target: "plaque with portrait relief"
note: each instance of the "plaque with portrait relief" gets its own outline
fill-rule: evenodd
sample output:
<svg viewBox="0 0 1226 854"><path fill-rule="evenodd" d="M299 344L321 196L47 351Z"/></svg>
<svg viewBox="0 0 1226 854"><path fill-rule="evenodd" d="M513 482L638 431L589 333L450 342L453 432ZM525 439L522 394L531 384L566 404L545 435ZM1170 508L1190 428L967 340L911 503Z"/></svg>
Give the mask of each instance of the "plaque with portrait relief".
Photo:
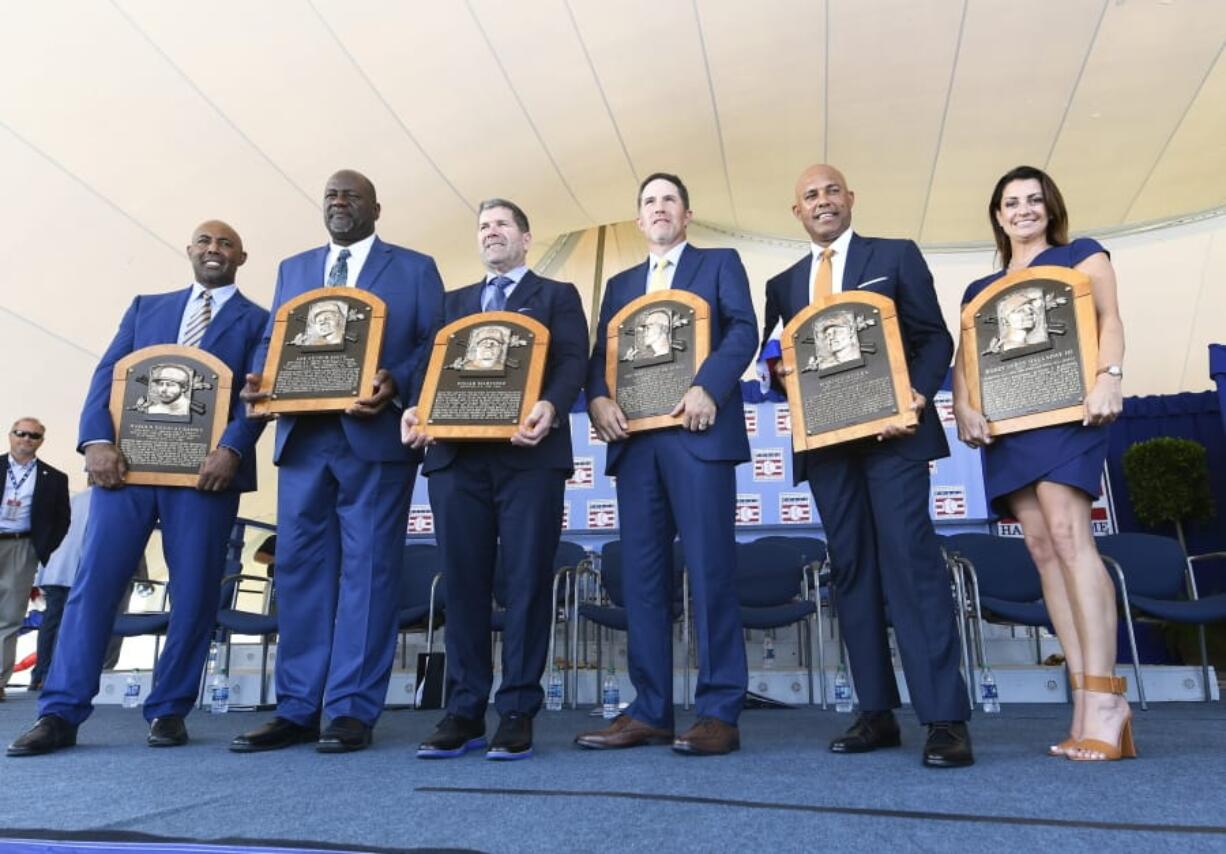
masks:
<svg viewBox="0 0 1226 854"><path fill-rule="evenodd" d="M607 329L606 379L611 398L619 405L627 420L629 432L680 426L683 419L669 415L689 389L710 348L710 307L705 300L689 291L668 289L640 297L627 304L610 319Z"/></svg>
<svg viewBox="0 0 1226 854"><path fill-rule="evenodd" d="M134 352L117 362L113 369L110 409L118 449L127 463L126 484L196 487L199 467L207 454L217 446L228 422L233 377L226 363L202 349L174 344L150 346Z"/></svg>
<svg viewBox="0 0 1226 854"><path fill-rule="evenodd" d="M436 336L418 406L419 428L435 439L456 440L493 440L511 438L539 399L550 336L548 327L520 312L492 311L466 316L443 327Z"/></svg>
<svg viewBox="0 0 1226 854"><path fill-rule="evenodd" d="M348 409L355 400L373 394L373 382L380 354L387 307L379 297L367 290L345 287L323 287L303 293L279 307L276 314L260 389L268 398L251 406L254 413L282 413L340 412Z"/></svg>
<svg viewBox="0 0 1226 854"><path fill-rule="evenodd" d="M848 442L881 433L888 424L906 427L917 424L917 416L911 406L912 392L894 301L871 291L852 291L824 297L796 314L784 329L781 344L783 365L791 370L785 377L794 450L798 452Z"/></svg>
<svg viewBox="0 0 1226 854"><path fill-rule="evenodd" d="M961 314L962 371L972 405L983 413L992 436L1055 424L1081 421L1084 416L1084 401L1096 375L1098 338L1096 316L1089 277L1079 271L1059 266L1036 266L1010 274L988 286L964 307Z"/></svg>

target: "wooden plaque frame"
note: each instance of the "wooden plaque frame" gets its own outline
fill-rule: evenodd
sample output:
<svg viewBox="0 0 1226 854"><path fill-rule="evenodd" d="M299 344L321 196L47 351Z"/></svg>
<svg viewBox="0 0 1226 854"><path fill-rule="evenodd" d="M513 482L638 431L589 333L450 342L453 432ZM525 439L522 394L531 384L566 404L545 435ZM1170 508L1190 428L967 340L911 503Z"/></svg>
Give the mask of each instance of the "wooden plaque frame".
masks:
<svg viewBox="0 0 1226 854"><path fill-rule="evenodd" d="M490 311L466 316L442 327L435 337L423 387L417 407L419 428L433 438L456 441L484 441L509 438L514 435L535 404L539 401L550 338L549 330L545 325L523 313L503 311ZM430 416L447 358L447 351L454 335L472 327L499 323L505 323L526 328L534 334L527 356L528 366L517 423L505 425L430 424ZM569 417L567 413L556 413L559 418Z"/></svg>
<svg viewBox="0 0 1226 854"><path fill-rule="evenodd" d="M216 356L201 349L174 344L149 346L133 352L119 360L113 367L109 409L115 434L115 445L123 452L120 433L130 369L136 364L157 358L187 359L205 366L216 374L214 408L211 418L209 452L216 448L228 423L232 400L233 378L230 368ZM178 473L147 471L135 471L129 468L124 477L125 484L134 485L182 486L196 487L199 477L198 472Z"/></svg>
<svg viewBox="0 0 1226 854"><path fill-rule="evenodd" d="M824 297L797 313L785 327L781 342L783 365L790 370L784 378L792 427L793 450L799 452L843 443L879 434L889 425L908 427L918 423L918 417L912 407L912 390L894 300L871 291L857 290ZM877 310L886 352L879 357L887 360L897 410L896 414L809 435L805 428L803 404L794 338L816 315L829 307L843 304L871 306Z"/></svg>
<svg viewBox="0 0 1226 854"><path fill-rule="evenodd" d="M962 374L973 407L982 413L982 392L979 364L980 345L975 320L983 306L1003 291L1025 282L1036 280L1057 281L1071 287L1073 292L1073 317L1075 321L1083 384L1082 401L1092 388L1096 375L1098 352L1097 314L1094 307L1091 281L1086 274L1068 267L1049 265L1042 265L1021 270L1003 277L982 291L963 308L960 316L962 360ZM990 436L996 436L1056 424L1082 421L1084 417L1084 402L1037 413L988 422Z"/></svg>
<svg viewBox="0 0 1226 854"><path fill-rule="evenodd" d="M371 314L366 348L363 355L358 384L358 391L354 394L312 398L297 397L280 399L271 397L251 405L254 414L283 413L314 413L341 412L348 409L356 399L373 393L373 383L381 352L387 312L386 305L382 299L369 290L350 287L322 287L305 292L284 303L277 309L267 356L262 372L260 391L271 395L275 384L277 366L280 364L289 330L290 313L304 304L327 298L359 299L370 304Z"/></svg>
<svg viewBox="0 0 1226 854"><path fill-rule="evenodd" d="M617 402L617 369L619 362L620 329L629 317L656 302L671 302L684 304L694 312L693 327L694 352L693 363L695 377L710 352L710 307L706 300L692 292L680 289L665 289L636 298L627 304L610 319L606 328L606 356L605 377L611 398ZM638 432L682 425L682 418L665 414L628 420L628 432Z"/></svg>

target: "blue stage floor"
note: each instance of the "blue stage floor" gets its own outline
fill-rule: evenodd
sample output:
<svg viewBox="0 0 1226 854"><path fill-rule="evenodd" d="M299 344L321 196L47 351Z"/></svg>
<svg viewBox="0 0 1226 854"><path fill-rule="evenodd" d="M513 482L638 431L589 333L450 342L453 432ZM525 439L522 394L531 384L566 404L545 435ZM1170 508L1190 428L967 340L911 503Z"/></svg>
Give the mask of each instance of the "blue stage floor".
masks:
<svg viewBox="0 0 1226 854"><path fill-rule="evenodd" d="M490 852L593 851L907 851L998 850L1226 851L1226 709L1217 704L1164 704L1135 716L1140 760L1090 765L1045 757L1046 745L1062 736L1066 706L1007 706L1001 715L977 715L972 728L979 763L965 770L927 770L920 765L921 727L904 711L904 748L859 756L830 755L825 746L852 718L808 708L746 712L742 720L743 751L727 757L691 759L660 746L608 753L582 752L571 745L574 733L600 723L581 712L543 713L537 721L537 758L514 763L490 763L477 754L450 761L421 762L412 755L419 740L430 732L440 713L395 711L383 716L371 750L351 755L319 755L309 745L269 754L237 755L224 749L230 737L267 719L267 714L194 715L189 721L193 741L184 748L156 750L144 747L145 724L136 712L105 706L81 729L79 747L46 757L0 760L5 796L0 811L0 853L106 851L69 844L66 839L150 841L127 834L145 834L172 840L358 851L463 849ZM0 739L7 743L34 720L34 701L17 693L0 706ZM17 836L45 840L35 847L10 848ZM164 845L123 850L200 850Z"/></svg>

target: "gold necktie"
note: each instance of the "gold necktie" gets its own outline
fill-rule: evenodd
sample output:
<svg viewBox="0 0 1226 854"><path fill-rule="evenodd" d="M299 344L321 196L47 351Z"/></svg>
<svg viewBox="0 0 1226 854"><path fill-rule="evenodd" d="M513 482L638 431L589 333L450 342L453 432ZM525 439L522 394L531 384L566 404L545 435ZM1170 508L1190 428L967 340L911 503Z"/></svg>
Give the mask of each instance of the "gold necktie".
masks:
<svg viewBox="0 0 1226 854"><path fill-rule="evenodd" d="M672 262L667 259L659 259L654 264L647 291L647 293L653 293L668 289L668 285L665 274Z"/></svg>
<svg viewBox="0 0 1226 854"><path fill-rule="evenodd" d="M832 257L835 251L830 248L826 248L821 252L820 261L814 274L812 286L812 301L816 302L823 297L830 296L833 291Z"/></svg>

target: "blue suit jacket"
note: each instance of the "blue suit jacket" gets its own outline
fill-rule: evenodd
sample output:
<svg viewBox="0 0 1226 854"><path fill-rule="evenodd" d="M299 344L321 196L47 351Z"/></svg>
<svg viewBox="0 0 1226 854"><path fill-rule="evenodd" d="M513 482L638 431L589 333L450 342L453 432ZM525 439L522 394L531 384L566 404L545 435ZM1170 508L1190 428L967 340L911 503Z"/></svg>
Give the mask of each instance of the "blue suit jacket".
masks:
<svg viewBox="0 0 1226 854"><path fill-rule="evenodd" d="M554 405L559 424L535 447L516 447L503 439L496 443L506 464L517 469L551 468L573 473L573 457L569 419L570 410L583 384L587 368L587 327L579 293L573 284L543 278L528 270L507 300L506 311L520 313L545 325L550 330L550 341L540 397ZM480 312L482 291L485 285L483 281L446 294L446 323ZM451 463L460 451L460 443L438 442L428 449L423 469L426 474L442 469Z"/></svg>
<svg viewBox="0 0 1226 854"><path fill-rule="evenodd" d="M241 455L240 465L230 488L243 492L256 490L255 444L263 430L263 424L246 418L246 409L239 397L247 372L251 371L261 334L268 321L268 312L236 291L212 319L199 346L223 361L233 374L229 421L219 443L235 450ZM117 361L135 351L152 345L177 343L183 313L193 288L189 288L169 293L136 297L123 317L118 330L93 375L80 420L78 450L82 452L84 443L96 440L116 441L109 408L113 368Z"/></svg>
<svg viewBox="0 0 1226 854"><path fill-rule="evenodd" d="M716 402L718 409L714 426L703 432L682 431L686 449L701 460L743 462L751 457L745 428L740 380L757 349L758 337L746 272L736 251L729 249L700 249L687 245L681 255L672 283L672 289L690 291L706 300L711 309L710 353L695 376L694 384L703 387ZM602 303L594 347L588 368L587 399L609 395L605 374L608 322L617 311L646 292L648 261L644 262L609 279ZM608 447L606 474L614 474L625 443L617 442Z"/></svg>
<svg viewBox="0 0 1226 854"><path fill-rule="evenodd" d="M940 388L953 357L953 341L945 325L934 289L932 276L916 244L910 240L870 238L852 234L843 275L843 293L860 288L891 298L895 303L911 384L927 401L916 434L893 440L880 446L908 459L929 460L949 456L948 443L933 404L933 397ZM768 281L764 324L765 336L769 336L780 319L786 325L794 315L810 304L812 254ZM807 478L807 460L813 455L846 453L848 446L835 447L793 455L793 472L797 484ZM854 445L876 441L870 438Z"/></svg>
<svg viewBox="0 0 1226 854"><path fill-rule="evenodd" d="M412 250L385 243L376 237L356 283L357 288L371 291L388 305L379 367L389 371L397 385L397 397L404 408L416 403L435 334L442 320L444 291L442 282L433 258ZM388 406L374 418L357 418L343 414L338 417L355 457L370 462L419 462L422 454L404 447L399 438L400 407ZM279 268L272 313L256 358L257 371L263 371L277 308L287 301L307 291L325 286L327 245L284 259ZM279 416L273 462L278 462L298 419L294 415Z"/></svg>

